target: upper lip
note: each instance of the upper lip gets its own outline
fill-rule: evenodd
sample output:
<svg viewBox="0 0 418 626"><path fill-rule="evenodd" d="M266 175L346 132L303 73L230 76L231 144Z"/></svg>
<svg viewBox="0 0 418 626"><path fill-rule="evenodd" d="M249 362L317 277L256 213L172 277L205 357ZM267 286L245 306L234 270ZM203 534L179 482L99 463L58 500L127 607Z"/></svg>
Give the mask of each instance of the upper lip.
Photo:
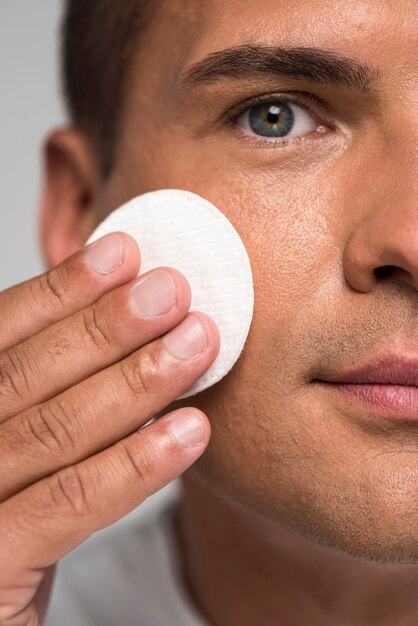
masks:
<svg viewBox="0 0 418 626"><path fill-rule="evenodd" d="M332 374L321 380L324 382L366 384L388 384L397 385L418 386L418 359L383 358L357 369L343 372L336 374Z"/></svg>

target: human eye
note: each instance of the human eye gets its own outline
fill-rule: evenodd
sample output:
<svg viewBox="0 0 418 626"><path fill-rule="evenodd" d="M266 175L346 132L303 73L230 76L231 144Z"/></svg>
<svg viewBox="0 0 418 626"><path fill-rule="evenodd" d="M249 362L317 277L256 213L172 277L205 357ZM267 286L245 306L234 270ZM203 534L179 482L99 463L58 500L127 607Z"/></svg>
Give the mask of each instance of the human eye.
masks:
<svg viewBox="0 0 418 626"><path fill-rule="evenodd" d="M294 137L300 137L311 133L326 132L329 128L320 120L318 115L309 108L306 103L309 98L307 93L305 97L299 96L299 101L295 101L297 97L283 94L279 96L270 96L245 104L241 105L241 109L237 108L228 115L229 119L240 132L247 137L263 142L276 143L287 143Z"/></svg>

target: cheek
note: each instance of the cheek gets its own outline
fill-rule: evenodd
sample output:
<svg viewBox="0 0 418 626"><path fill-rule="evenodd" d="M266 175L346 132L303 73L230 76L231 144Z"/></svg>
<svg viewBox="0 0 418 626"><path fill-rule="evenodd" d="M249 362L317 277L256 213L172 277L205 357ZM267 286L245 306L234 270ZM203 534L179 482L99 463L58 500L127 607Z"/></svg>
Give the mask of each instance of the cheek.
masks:
<svg viewBox="0 0 418 626"><path fill-rule="evenodd" d="M131 195L163 187L190 190L205 197L221 210L235 227L242 239L250 257L254 280L255 300L254 317L246 347L234 369L221 385L225 398L239 395L234 406L245 412L247 395L258 393L257 400L260 406L268 407L272 396L280 388L284 394L301 381L301 369L315 358L315 352L304 354L305 362L301 365L301 340L297 336L301 326L315 331L312 307L316 295L332 277L338 264L338 250L331 230L335 220L329 209L342 201L334 182L344 178L327 159L334 160L337 154L330 149L319 165L310 153L304 157L299 152L291 157L263 157L264 163L257 162L254 153L246 157L230 154L230 149L220 150L219 142L207 140L201 144L169 140L167 135L164 143L145 141L149 149L143 157L137 144L126 146L120 186Z"/></svg>
<svg viewBox="0 0 418 626"><path fill-rule="evenodd" d="M244 242L250 258L253 272L255 296L254 316L249 338L244 355L251 357L253 372L267 373L281 364L286 363L284 369L288 371L300 366L297 336L295 342L296 350L292 350L288 338L303 327L306 332L311 327L314 333L317 329L317 321L312 316L315 304L323 298L323 291L330 283L334 284L338 273L341 246L337 244L329 207L336 207L335 186L332 195L322 190L329 188L323 177L305 177L265 173L244 186L243 181L229 180L225 185L228 194L211 199L220 205L239 233Z"/></svg>
<svg viewBox="0 0 418 626"><path fill-rule="evenodd" d="M318 357L315 346L320 332L318 328L318 294L335 273L337 249L328 222L328 207L331 199L317 190L325 188L324 180L294 175L263 173L249 181L224 172L216 187L198 191L220 207L234 225L243 240L250 258L254 277L255 304L253 321L244 351L231 373L216 386L196 398L202 409L215 416L222 415L222 419L214 420L213 453L222 454L223 446L228 455L238 455L235 466L240 467L246 458L252 458L261 451L276 458L286 449L293 446L298 411L297 396L305 393L306 373ZM225 462L233 462L230 456Z"/></svg>
<svg viewBox="0 0 418 626"><path fill-rule="evenodd" d="M196 397L197 405L213 418L211 443L200 463L205 473L215 475L217 484L227 474L233 491L245 485L247 499L257 492L269 498L273 489L284 503L287 493L304 484L308 475L316 473L316 459L320 458L315 442L327 437L312 414L309 429L301 416L309 413L310 401L306 373L317 359L316 342L320 335L317 302L324 284L332 279L338 264L336 259L337 251L329 220L329 204L335 205L335 196L332 200L321 190L329 188L323 177L282 174L264 172L247 180L224 174L215 188L199 191L222 209L238 231L248 251L253 271L255 294L254 318L244 351L231 373L217 385Z"/></svg>

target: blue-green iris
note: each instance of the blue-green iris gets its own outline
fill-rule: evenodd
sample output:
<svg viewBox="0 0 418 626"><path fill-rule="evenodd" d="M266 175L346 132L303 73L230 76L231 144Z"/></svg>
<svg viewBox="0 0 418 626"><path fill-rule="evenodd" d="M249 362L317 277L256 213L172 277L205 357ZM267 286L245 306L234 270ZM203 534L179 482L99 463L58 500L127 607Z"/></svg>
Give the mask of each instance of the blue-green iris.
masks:
<svg viewBox="0 0 418 626"><path fill-rule="evenodd" d="M282 137L287 135L293 127L295 120L294 114L290 106L285 103L262 103L251 108L249 114L249 121L251 129L256 133L263 136L272 137Z"/></svg>

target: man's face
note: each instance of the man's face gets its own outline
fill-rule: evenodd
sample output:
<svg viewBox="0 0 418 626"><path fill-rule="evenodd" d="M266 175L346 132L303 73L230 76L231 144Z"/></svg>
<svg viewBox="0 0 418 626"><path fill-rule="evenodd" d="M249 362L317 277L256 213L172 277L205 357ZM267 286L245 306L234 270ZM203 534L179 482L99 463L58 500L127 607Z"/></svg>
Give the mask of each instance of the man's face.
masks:
<svg viewBox="0 0 418 626"><path fill-rule="evenodd" d="M418 469L417 422L384 418L328 383L319 382L388 355L410 358L418 354L417 64L418 21L416 0L267 0L261 3L239 0L164 0L143 39L131 73L115 170L103 193L104 214L137 194L160 188L180 188L196 192L214 203L235 226L249 253L254 276L255 306L253 322L244 352L231 373L214 387L179 404L195 405L206 411L212 425L211 445L193 470L241 507L328 544L364 557L407 560L418 554L417 497ZM256 49L228 53L229 69L215 67L219 57L185 78L190 68L210 54L243 45L319 49L362 63L347 84L347 65L338 65L334 77L312 54L303 67L297 54L259 59ZM384 278L373 271L388 264L399 268Z"/></svg>

